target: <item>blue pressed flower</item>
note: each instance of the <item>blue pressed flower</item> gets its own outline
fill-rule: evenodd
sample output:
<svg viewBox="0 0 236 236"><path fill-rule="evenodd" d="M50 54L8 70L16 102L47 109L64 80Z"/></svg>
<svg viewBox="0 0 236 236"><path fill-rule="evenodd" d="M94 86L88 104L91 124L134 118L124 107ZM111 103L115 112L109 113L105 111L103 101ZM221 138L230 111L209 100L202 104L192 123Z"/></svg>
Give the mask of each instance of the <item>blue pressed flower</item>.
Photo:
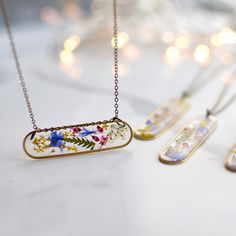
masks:
<svg viewBox="0 0 236 236"><path fill-rule="evenodd" d="M62 133L57 131L53 131L50 136L50 142L51 140L50 146L55 147L59 147L62 153L63 150L63 146L65 143L65 141L63 141L63 137L64 138Z"/></svg>
<svg viewBox="0 0 236 236"><path fill-rule="evenodd" d="M153 123L149 118L146 122L146 125L152 125Z"/></svg>
<svg viewBox="0 0 236 236"><path fill-rule="evenodd" d="M83 128L83 131L78 134L80 137L84 137L89 135L94 134L97 132L93 130L91 131L85 128Z"/></svg>

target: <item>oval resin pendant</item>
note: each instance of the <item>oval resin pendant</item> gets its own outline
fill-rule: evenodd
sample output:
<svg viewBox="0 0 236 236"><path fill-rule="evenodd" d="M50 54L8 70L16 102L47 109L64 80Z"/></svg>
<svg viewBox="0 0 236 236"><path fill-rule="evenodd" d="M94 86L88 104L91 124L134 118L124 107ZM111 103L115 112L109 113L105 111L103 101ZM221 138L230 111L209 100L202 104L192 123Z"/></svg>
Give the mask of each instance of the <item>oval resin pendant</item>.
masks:
<svg viewBox="0 0 236 236"><path fill-rule="evenodd" d="M183 162L187 160L200 146L208 137L215 129L217 125L217 119L213 116L201 116L194 119L182 129L180 131L167 145L160 153L159 158L160 161L166 164L178 164Z"/></svg>
<svg viewBox="0 0 236 236"><path fill-rule="evenodd" d="M235 145L228 155L226 159L225 160L225 167L229 170L235 172L236 172L236 145Z"/></svg>
<svg viewBox="0 0 236 236"><path fill-rule="evenodd" d="M65 156L75 154L82 154L110 150L124 147L130 143L133 135L131 127L127 123L123 122L119 122L111 121L112 122L102 123L98 125L80 125L70 128L65 129L62 127L60 128L40 130L35 133L34 131L27 134L23 142L23 148L27 155L33 158L38 159L57 157Z"/></svg>
<svg viewBox="0 0 236 236"><path fill-rule="evenodd" d="M159 136L165 131L177 122L184 114L188 109L189 107L189 103L185 100L187 99L177 98L178 99L173 99L162 105L157 108L144 122L144 123L134 130L134 137L141 140L148 140L153 139Z"/></svg>

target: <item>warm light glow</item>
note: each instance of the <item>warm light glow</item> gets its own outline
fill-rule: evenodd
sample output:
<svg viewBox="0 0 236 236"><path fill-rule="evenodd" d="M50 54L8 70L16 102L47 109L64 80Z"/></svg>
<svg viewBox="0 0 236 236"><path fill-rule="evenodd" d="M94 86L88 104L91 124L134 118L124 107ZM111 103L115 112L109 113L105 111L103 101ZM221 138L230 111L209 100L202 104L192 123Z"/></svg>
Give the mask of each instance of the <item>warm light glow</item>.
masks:
<svg viewBox="0 0 236 236"><path fill-rule="evenodd" d="M140 51L138 47L133 44L130 43L128 44L122 49L122 53L129 59L132 61L136 61L140 56Z"/></svg>
<svg viewBox="0 0 236 236"><path fill-rule="evenodd" d="M206 63L209 61L210 51L210 49L208 48L209 47L203 44L201 44L197 46L194 52L193 56L195 60L199 63L205 64Z"/></svg>
<svg viewBox="0 0 236 236"><path fill-rule="evenodd" d="M57 11L57 9L56 11L53 7L47 6L43 8L42 8L40 12L41 19L49 24L54 24L58 21L59 17L59 15Z"/></svg>
<svg viewBox="0 0 236 236"><path fill-rule="evenodd" d="M176 64L178 61L180 57L180 52L178 48L173 46L171 46L167 48L165 52L165 59L166 63L170 64L171 65Z"/></svg>
<svg viewBox="0 0 236 236"><path fill-rule="evenodd" d="M73 63L74 61L74 56L71 52L71 51L66 50L62 50L59 55L60 59L62 63L67 65Z"/></svg>
<svg viewBox="0 0 236 236"><path fill-rule="evenodd" d="M174 42L175 38L175 37L174 33L170 32L171 31L167 31L163 33L161 39L162 37L162 41L167 44L170 44Z"/></svg>
<svg viewBox="0 0 236 236"><path fill-rule="evenodd" d="M129 38L128 34L124 32L120 32L118 35L118 48L122 48L129 40ZM111 44L113 48L115 45L115 43L114 36L111 41Z"/></svg>
<svg viewBox="0 0 236 236"><path fill-rule="evenodd" d="M188 37L184 35L180 35L179 37L178 35L175 41L175 46L179 48L180 49L186 49L189 45L189 41L190 41Z"/></svg>
<svg viewBox="0 0 236 236"><path fill-rule="evenodd" d="M226 44L235 44L236 42L236 34L231 28L225 27L227 28L223 28L219 34L219 38L221 41L222 42Z"/></svg>
<svg viewBox="0 0 236 236"><path fill-rule="evenodd" d="M77 36L70 36L69 38L65 40L64 44L64 48L69 51L72 51L77 48L80 42L80 38Z"/></svg>
<svg viewBox="0 0 236 236"><path fill-rule="evenodd" d="M219 34L214 34L210 37L210 41L213 46L218 47L222 46L223 43L220 37L219 38Z"/></svg>

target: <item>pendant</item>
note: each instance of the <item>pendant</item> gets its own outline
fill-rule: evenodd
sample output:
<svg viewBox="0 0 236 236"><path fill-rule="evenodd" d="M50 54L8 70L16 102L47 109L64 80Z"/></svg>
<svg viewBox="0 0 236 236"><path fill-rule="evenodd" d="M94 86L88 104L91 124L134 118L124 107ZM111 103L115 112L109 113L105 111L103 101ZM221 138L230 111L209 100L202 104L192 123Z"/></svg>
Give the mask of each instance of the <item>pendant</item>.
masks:
<svg viewBox="0 0 236 236"><path fill-rule="evenodd" d="M225 168L231 171L236 172L236 145L235 145L228 155L225 160Z"/></svg>
<svg viewBox="0 0 236 236"><path fill-rule="evenodd" d="M212 116L201 116L194 119L180 130L180 131L167 145L160 153L159 158L160 161L166 164L178 164L183 162L187 160L200 146L208 137L215 129L217 125L216 117Z"/></svg>
<svg viewBox="0 0 236 236"><path fill-rule="evenodd" d="M66 127L60 127L47 129L43 129L36 132L35 131L28 133L24 139L23 143L23 147L26 154L32 158L38 159L58 157L76 154L81 154L97 152L111 150L124 147L128 145L131 141L133 135L131 127L127 123L120 120L116 121L112 120L112 121L103 122L87 124Z"/></svg>
<svg viewBox="0 0 236 236"><path fill-rule="evenodd" d="M162 105L155 110L144 122L144 123L134 130L134 137L141 140L148 140L156 138L166 131L169 128L173 125L183 116L190 106L186 99L178 98L177 99L173 99Z"/></svg>

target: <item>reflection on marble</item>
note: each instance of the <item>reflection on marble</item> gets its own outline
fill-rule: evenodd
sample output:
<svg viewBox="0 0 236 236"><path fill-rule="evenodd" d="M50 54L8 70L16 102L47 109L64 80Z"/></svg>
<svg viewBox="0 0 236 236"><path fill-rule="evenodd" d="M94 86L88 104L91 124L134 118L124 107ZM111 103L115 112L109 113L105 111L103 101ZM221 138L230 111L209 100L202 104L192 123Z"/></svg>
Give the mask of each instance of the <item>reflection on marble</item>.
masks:
<svg viewBox="0 0 236 236"><path fill-rule="evenodd" d="M199 147L202 142L206 140L209 135L216 127L217 121L215 117L213 116L205 117L207 116L201 116L194 119L182 129L166 147L160 152L160 156L159 157L160 161L166 164L176 164L181 163L187 160L195 150Z"/></svg>
<svg viewBox="0 0 236 236"><path fill-rule="evenodd" d="M225 167L229 170L235 172L236 172L236 144L232 149L227 157L226 156L225 163Z"/></svg>

